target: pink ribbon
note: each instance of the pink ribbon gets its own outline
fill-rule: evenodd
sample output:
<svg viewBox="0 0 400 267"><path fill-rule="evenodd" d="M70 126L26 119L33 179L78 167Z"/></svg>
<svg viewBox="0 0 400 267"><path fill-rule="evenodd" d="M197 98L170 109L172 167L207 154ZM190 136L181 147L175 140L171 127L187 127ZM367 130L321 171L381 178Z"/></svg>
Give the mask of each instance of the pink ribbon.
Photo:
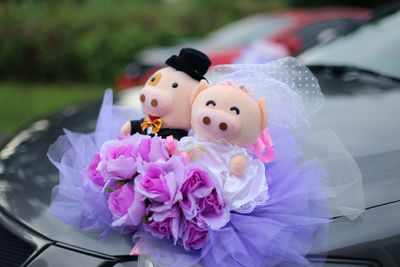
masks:
<svg viewBox="0 0 400 267"><path fill-rule="evenodd" d="M176 146L174 139L172 135L168 136L166 138L167 149L170 155L174 155L175 154Z"/></svg>
<svg viewBox="0 0 400 267"><path fill-rule="evenodd" d="M272 149L273 146L274 148L274 144L271 137L269 133L269 129L267 127L266 129L262 131L257 141L253 145L253 152L262 162L267 163L272 161L275 155L275 153Z"/></svg>
<svg viewBox="0 0 400 267"><path fill-rule="evenodd" d="M185 152L178 152L176 148L176 144L174 139L172 135L171 135L166 138L167 148L168 151L171 156L173 155L177 155L182 157L188 162L189 162L191 158L189 154Z"/></svg>
<svg viewBox="0 0 400 267"><path fill-rule="evenodd" d="M138 256L140 253L139 245L137 244L135 244L135 245L132 249L129 255L132 256Z"/></svg>

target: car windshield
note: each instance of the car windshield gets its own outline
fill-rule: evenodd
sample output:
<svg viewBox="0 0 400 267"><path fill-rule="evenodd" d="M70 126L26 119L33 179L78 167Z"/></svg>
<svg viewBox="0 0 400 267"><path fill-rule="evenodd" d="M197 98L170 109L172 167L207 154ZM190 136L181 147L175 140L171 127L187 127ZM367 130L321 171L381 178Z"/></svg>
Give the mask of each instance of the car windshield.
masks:
<svg viewBox="0 0 400 267"><path fill-rule="evenodd" d="M246 18L234 23L232 23L220 29L209 34L203 41L204 45L216 49L228 46L239 46L258 39L262 38L271 33L286 22L290 17L286 15L275 16L261 15L257 15L247 18Z"/></svg>
<svg viewBox="0 0 400 267"><path fill-rule="evenodd" d="M400 79L400 11L396 12L383 18L372 21L352 32L327 44L318 46L301 54L299 57L301 61L308 65L348 66L375 72Z"/></svg>

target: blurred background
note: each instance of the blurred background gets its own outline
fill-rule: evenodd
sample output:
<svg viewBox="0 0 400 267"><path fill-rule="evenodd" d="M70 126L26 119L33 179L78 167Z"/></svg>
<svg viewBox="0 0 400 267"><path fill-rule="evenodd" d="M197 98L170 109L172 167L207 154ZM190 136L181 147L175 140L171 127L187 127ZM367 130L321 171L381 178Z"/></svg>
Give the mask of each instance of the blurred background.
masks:
<svg viewBox="0 0 400 267"><path fill-rule="evenodd" d="M259 63L289 55L294 56L318 43L327 41L370 19L373 9L387 2L383 0L348 1L344 0L288 0L276 1L254 0L144 0L137 1L112 0L74 0L48 1L21 0L17 1L0 1L0 142L14 134L28 123L70 105L101 98L106 88L121 90L142 85L151 73L161 67L166 58L179 51L181 47L194 47L206 52L213 61L213 65L235 63Z"/></svg>

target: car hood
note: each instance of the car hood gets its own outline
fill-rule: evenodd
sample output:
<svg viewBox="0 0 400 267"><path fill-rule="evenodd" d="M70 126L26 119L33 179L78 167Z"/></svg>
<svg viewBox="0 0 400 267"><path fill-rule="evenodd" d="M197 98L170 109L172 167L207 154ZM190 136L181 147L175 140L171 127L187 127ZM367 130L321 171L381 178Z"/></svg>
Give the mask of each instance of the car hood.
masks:
<svg viewBox="0 0 400 267"><path fill-rule="evenodd" d="M76 132L88 132L93 131L101 102L99 101L79 108L73 107L67 109L53 117L36 122L13 138L0 152L0 205L7 213L38 232L53 240L114 256L129 254L133 244L130 235L123 236L116 234L110 234L105 240L99 241L100 231L84 231L66 224L53 217L47 210L50 204L52 188L58 184L58 170L51 164L46 155L50 145L54 143L59 136L63 134L62 129L66 128ZM361 153L353 148L349 150L354 154L363 175L366 200L367 207L372 207L399 200L398 189L400 185L399 175L400 171L400 150L390 149L366 153ZM316 130L328 120L333 119L332 114L335 98L328 97L326 103L326 111L322 110L322 115L313 126ZM338 131L339 138L345 138L344 145L351 144L352 139L346 136L346 124L339 128L340 122L333 128ZM355 97L350 102L356 107L359 100Z"/></svg>
<svg viewBox="0 0 400 267"><path fill-rule="evenodd" d="M327 129L332 129L345 147L357 162L362 175L366 207L370 208L400 200L400 143L398 139L400 135L400 125L396 116L400 111L400 84L389 81L379 76L366 75L359 73L350 74L343 77L339 77L331 73L315 73L325 96L325 105L311 122L311 132L317 132Z"/></svg>
<svg viewBox="0 0 400 267"><path fill-rule="evenodd" d="M128 255L133 246L131 236L121 236L117 234L111 234L105 239L99 242L100 231L83 231L77 228L65 224L54 217L47 211L51 201L52 188L58 183L58 170L51 164L46 155L50 144L54 143L58 137L63 134L62 129L66 128L78 132L88 132L94 129L101 101L77 108L73 107L67 108L62 112L50 118L41 120L35 123L15 136L0 152L0 206L2 210L31 228L52 240L114 256L123 255Z"/></svg>

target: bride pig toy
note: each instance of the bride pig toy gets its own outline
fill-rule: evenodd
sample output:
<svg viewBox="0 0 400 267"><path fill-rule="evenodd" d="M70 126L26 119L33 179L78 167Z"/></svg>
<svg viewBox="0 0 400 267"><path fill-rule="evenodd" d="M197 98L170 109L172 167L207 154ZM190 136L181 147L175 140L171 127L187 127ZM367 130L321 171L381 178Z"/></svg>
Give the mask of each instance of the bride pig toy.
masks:
<svg viewBox="0 0 400 267"><path fill-rule="evenodd" d="M204 165L220 186L226 201L230 209L244 213L252 211L257 204L264 203L268 198L268 188L265 176L265 169L262 161L252 157L252 145L256 142L267 125L268 115L267 107L265 98L261 98L256 101L244 86L240 86L230 81L224 81L211 86L203 79L191 95L191 104L192 110L191 119L193 136L181 138L178 146L180 151L188 151L194 148L200 148L203 153L193 161Z"/></svg>

